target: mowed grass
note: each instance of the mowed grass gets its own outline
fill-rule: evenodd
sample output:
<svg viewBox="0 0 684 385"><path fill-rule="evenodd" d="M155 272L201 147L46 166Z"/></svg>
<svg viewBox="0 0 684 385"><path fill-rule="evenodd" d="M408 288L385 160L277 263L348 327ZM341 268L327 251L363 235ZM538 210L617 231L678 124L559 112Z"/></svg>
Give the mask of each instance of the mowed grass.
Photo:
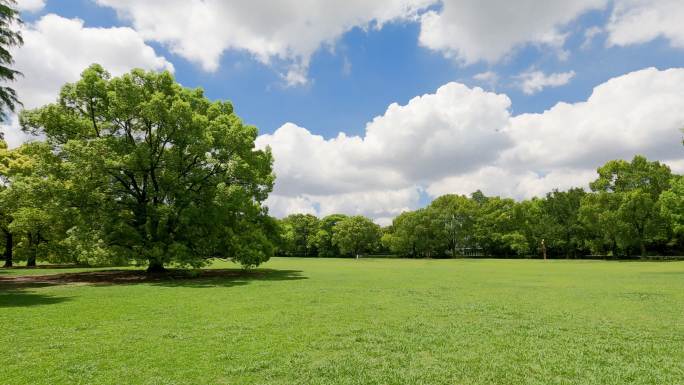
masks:
<svg viewBox="0 0 684 385"><path fill-rule="evenodd" d="M467 384L684 384L684 263L510 260L275 259L251 274L215 278L120 284L21 284L0 286L0 384ZM0 278L26 274L26 270L0 270ZM42 270L42 273L68 273L70 269ZM215 268L230 268L233 264L217 263Z"/></svg>

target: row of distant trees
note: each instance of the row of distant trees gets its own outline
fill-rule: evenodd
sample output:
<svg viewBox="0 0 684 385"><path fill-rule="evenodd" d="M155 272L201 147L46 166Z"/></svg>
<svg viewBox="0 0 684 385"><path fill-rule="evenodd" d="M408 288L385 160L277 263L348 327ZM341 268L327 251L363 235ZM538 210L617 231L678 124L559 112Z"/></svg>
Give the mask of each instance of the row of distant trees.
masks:
<svg viewBox="0 0 684 385"><path fill-rule="evenodd" d="M371 252L378 252L383 229L370 219L363 216L348 216L341 214L333 214L320 219L310 214L294 214L284 218L278 222L279 226L280 240L277 250L278 254L286 256L311 256L328 257L357 256Z"/></svg>
<svg viewBox="0 0 684 385"><path fill-rule="evenodd" d="M611 161L598 169L599 177L590 184L590 193L579 187L564 191L552 191L542 198L519 201L507 198L489 197L478 191L469 196L447 195L438 198L425 208L403 213L395 218L390 226L382 228L367 218L359 216L350 217L336 214L319 219L312 215L304 214L290 215L279 222L281 242L277 251L282 255L334 257L349 256L367 253L389 254L417 258L443 258L464 256L525 257L540 257L545 253L550 257L575 258L591 255L609 257L684 254L684 177L673 174L666 165L637 156L630 162L622 160Z"/></svg>

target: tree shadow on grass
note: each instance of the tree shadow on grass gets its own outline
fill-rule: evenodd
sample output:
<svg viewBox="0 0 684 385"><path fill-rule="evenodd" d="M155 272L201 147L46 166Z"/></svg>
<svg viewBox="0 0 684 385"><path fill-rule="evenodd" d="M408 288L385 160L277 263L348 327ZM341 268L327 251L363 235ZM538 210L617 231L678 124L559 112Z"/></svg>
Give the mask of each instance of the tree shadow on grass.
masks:
<svg viewBox="0 0 684 385"><path fill-rule="evenodd" d="M253 281L286 281L308 279L298 270L285 270L263 269L248 270L238 269L221 269L187 270L173 269L162 274L148 275L144 270L120 270L115 269L57 274L22 276L0 276L0 292L4 289L10 289L19 290L40 287L72 284L91 285L116 285L149 284L162 286L203 288L210 287L228 287L248 284Z"/></svg>
<svg viewBox="0 0 684 385"><path fill-rule="evenodd" d="M23 307L43 305L48 305L60 303L70 300L70 297L61 297L29 291L22 288L12 287L4 287L0 286L0 308L13 307Z"/></svg>
<svg viewBox="0 0 684 385"><path fill-rule="evenodd" d="M242 286L254 281L287 281L308 279L298 270L285 270L263 269L248 270L236 269L207 269L205 270L170 270L165 274L149 275L143 270L104 270L46 275L16 276L0 276L0 308L7 307L20 307L55 304L70 300L70 297L59 297L32 291L30 289L64 285L127 285L144 284L169 287L179 287L202 288Z"/></svg>
<svg viewBox="0 0 684 385"><path fill-rule="evenodd" d="M206 269L208 270L190 271L174 271L167 275L157 279L153 278L153 284L157 285L173 287L191 287L196 288L219 287L226 287L246 285L255 281L292 281L309 279L299 270L287 270L265 269L246 270L240 269Z"/></svg>

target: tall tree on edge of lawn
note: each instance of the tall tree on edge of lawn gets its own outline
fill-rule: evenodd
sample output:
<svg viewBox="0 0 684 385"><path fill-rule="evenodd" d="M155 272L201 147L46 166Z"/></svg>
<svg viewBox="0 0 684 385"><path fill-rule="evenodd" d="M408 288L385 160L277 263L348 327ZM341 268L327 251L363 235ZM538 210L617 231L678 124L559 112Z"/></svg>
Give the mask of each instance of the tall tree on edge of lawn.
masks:
<svg viewBox="0 0 684 385"><path fill-rule="evenodd" d="M34 110L21 112L20 122L24 131L45 136L51 147L64 161L71 191L64 193L65 205L76 207L84 219L77 222L88 227L85 231L96 231L108 248L148 266L148 272L161 272L168 263L184 266L200 267L214 258L230 259L246 266L255 266L269 259L273 252L271 232L273 227L262 203L273 188L272 157L270 150L256 150L254 142L258 134L257 128L243 124L228 101L208 101L201 89L188 89L180 86L169 72L148 72L138 69L115 79L99 65L93 65L83 72L80 81L63 86L58 102Z"/></svg>
<svg viewBox="0 0 684 385"><path fill-rule="evenodd" d="M368 218L359 215L344 218L337 222L333 228L333 242L339 249L342 254L346 254L358 257L363 253L373 250L379 244L380 238L380 227Z"/></svg>

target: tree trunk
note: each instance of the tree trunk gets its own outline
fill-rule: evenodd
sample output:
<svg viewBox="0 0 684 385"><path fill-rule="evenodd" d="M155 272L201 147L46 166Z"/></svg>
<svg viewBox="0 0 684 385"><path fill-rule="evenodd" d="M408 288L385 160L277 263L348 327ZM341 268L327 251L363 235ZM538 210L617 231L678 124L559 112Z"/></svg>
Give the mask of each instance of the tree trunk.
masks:
<svg viewBox="0 0 684 385"><path fill-rule="evenodd" d="M4 258L5 262L4 263L4 267L12 267L13 265L13 237L12 233L6 231L5 234L5 247Z"/></svg>
<svg viewBox="0 0 684 385"><path fill-rule="evenodd" d="M29 251L29 255L28 257L26 266L29 267L35 267L36 265L36 257L37 249L35 243L34 245L34 240L33 236L30 232L28 235Z"/></svg>
<svg viewBox="0 0 684 385"><path fill-rule="evenodd" d="M148 266L147 271L146 269L147 274L160 274L166 272L166 270L163 265L164 264L160 261L155 259L151 259Z"/></svg>
<svg viewBox="0 0 684 385"><path fill-rule="evenodd" d="M646 250L645 243L642 238L639 242L640 246L640 249L641 257L645 257L646 255Z"/></svg>

